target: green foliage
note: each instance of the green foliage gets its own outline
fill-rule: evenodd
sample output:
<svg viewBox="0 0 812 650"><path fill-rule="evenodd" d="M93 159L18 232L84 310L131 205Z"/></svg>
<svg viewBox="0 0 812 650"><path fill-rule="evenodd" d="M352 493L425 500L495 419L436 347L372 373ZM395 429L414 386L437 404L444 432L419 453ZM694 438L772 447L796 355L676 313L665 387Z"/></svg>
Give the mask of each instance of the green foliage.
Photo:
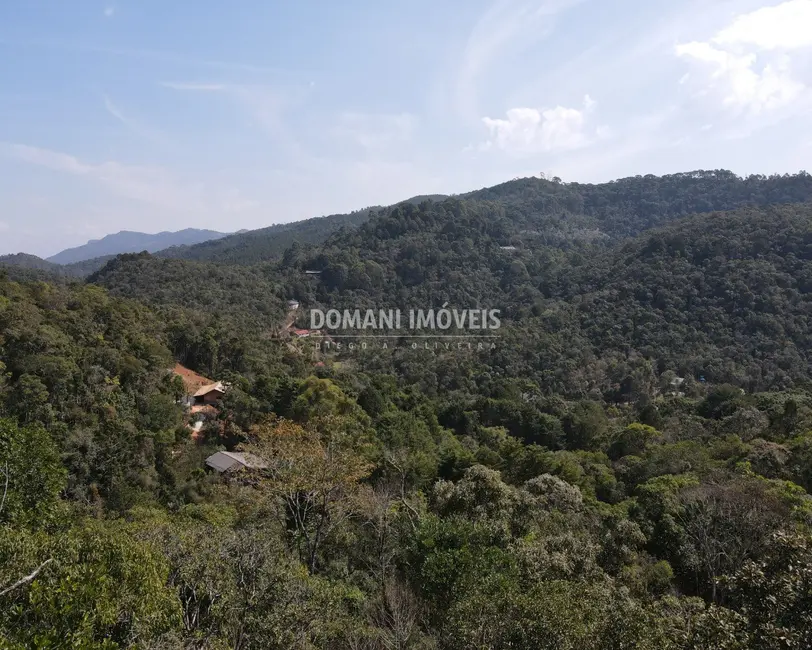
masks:
<svg viewBox="0 0 812 650"><path fill-rule="evenodd" d="M18 647L62 647L113 648L128 647L178 631L181 622L179 605L167 583L169 568L164 558L152 549L134 540L125 526L105 525L90 521L78 521L76 527L60 535L31 534L0 528L0 585L10 582L47 561L31 585L23 585L0 597L0 635Z"/></svg>
<svg viewBox="0 0 812 650"><path fill-rule="evenodd" d="M564 581L552 581L534 585L528 589L500 581L465 595L450 613L447 635L443 640L443 647L490 648L519 648L525 650L570 648L580 650L596 650L630 648L662 648L664 640L645 610L636 602L610 584L588 584Z"/></svg>
<svg viewBox="0 0 812 650"><path fill-rule="evenodd" d="M608 454L614 458L620 458L631 455L638 456L643 455L650 444L658 439L661 435L657 430L648 425L637 423L632 423L619 433L609 447Z"/></svg>
<svg viewBox="0 0 812 650"><path fill-rule="evenodd" d="M17 526L42 526L48 523L57 507L59 494L65 485L66 473L60 461L57 448L47 431L39 423L20 428L14 421L0 418L0 524L9 524Z"/></svg>
<svg viewBox="0 0 812 650"><path fill-rule="evenodd" d="M458 197L419 197L395 206L268 229L154 255L125 255L105 262L84 285L54 276L33 259L0 275L0 644L4 647L345 649L559 648L572 649L810 648L810 527L812 523L812 399L809 297L812 293L809 175L741 178L714 170L589 185L526 178ZM388 347L335 354L278 335L295 315L303 323L308 308L436 308L446 303L452 308L499 308L503 325L494 349ZM170 373L178 362L228 386L199 435L190 434L183 382ZM208 455L223 450L259 455L265 466L217 473L204 464ZM286 318L285 302L293 297L304 309Z"/></svg>
<svg viewBox="0 0 812 650"><path fill-rule="evenodd" d="M748 561L723 581L730 593L729 606L740 612L745 619L751 645L758 648L805 647L812 642L812 569L812 548L809 536L780 532L772 536L763 557Z"/></svg>

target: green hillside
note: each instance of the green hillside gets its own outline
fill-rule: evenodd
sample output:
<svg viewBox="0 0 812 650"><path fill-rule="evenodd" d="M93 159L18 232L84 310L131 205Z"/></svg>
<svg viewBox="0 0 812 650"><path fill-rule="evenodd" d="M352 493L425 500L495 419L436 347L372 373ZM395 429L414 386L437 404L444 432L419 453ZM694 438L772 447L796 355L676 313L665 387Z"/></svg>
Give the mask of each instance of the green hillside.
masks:
<svg viewBox="0 0 812 650"><path fill-rule="evenodd" d="M812 176L807 173L740 177L727 170L698 170L690 172L661 176L652 175L629 177L607 183L595 184L566 183L533 178L520 179L467 194L467 198L495 201L515 206L519 213L563 213L581 215L594 219L594 225L613 238L629 237L677 218L691 214L733 209L749 205L758 206L802 202L812 199Z"/></svg>
<svg viewBox="0 0 812 650"><path fill-rule="evenodd" d="M591 186L527 178L464 196L423 199L371 211L342 229L319 224L290 238L243 233L243 248L221 240L195 261L137 252L113 257L80 283L26 258L0 275L0 647L165 648L496 649L559 650L808 648L812 637L812 358L812 210L809 175L739 179L723 171L658 177L644 177ZM284 330L291 320L305 327L309 308L432 308L500 309L499 338L478 348L478 340L339 338L299 337ZM222 381L222 397L191 410L184 379L197 374L202 382ZM221 473L205 461L223 450L247 462ZM38 273L17 283L10 274Z"/></svg>
<svg viewBox="0 0 812 650"><path fill-rule="evenodd" d="M192 246L171 247L160 252L159 256L165 257L246 265L259 263L279 257L284 251L294 243L307 244L320 244L332 233L343 227L354 227L365 221L374 207L347 214L326 216L239 233L220 239L206 242Z"/></svg>
<svg viewBox="0 0 812 650"><path fill-rule="evenodd" d="M511 220L564 218L579 221L587 231L598 230L613 238L628 237L678 217L700 212L731 209L745 205L764 205L804 201L812 198L812 177L806 174L765 177L757 176L741 178L730 172L721 170L692 172L659 177L650 175L623 179L609 183L590 185L526 178L465 194L459 198L497 202L502 205ZM361 210L348 214L323 217L246 232L192 246L175 247L161 252L161 256L239 264L252 264L277 258L293 244L320 244L342 227L354 228L368 220L371 215L384 209L378 207ZM441 195L416 196L401 204L418 205L426 200L441 202L449 197ZM525 236L557 236L557 230L543 231L526 228Z"/></svg>

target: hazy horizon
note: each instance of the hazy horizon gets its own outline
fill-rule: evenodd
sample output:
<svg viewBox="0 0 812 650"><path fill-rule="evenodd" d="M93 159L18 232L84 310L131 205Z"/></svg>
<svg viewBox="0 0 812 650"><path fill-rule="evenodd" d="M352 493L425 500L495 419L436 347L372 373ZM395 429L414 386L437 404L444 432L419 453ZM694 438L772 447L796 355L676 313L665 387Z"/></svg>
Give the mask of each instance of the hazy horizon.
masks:
<svg viewBox="0 0 812 650"><path fill-rule="evenodd" d="M0 7L0 53L15 64L0 69L0 254L26 252L45 257L122 230L151 233L192 228L231 232L394 203L414 195L461 193L541 172L568 181L601 182L628 176L726 168L740 175L791 173L807 168L812 150L812 0L724 0L712 5L686 0L663 6L636 0L509 0L436 3L420 0L398 7L358 1L279 6L248 0L238 10L222 5L142 1L55 3L9 0Z"/></svg>

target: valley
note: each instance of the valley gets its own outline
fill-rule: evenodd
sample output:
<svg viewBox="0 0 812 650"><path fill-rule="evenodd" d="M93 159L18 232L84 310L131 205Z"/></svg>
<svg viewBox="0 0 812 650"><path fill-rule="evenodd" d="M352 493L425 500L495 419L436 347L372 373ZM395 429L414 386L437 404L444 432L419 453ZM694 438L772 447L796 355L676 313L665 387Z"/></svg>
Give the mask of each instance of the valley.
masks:
<svg viewBox="0 0 812 650"><path fill-rule="evenodd" d="M639 177L594 186L528 177L462 195L422 197L390 206L247 232L162 251L123 253L84 267L83 273L25 255L6 257L0 270L0 597L0 637L14 647L56 647L68 637L79 647L230 647L237 636L256 648L728 648L807 647L812 535L812 178L807 174L741 178L723 170ZM364 330L362 319L311 329L310 311L435 310L498 310L499 328L432 331L386 325L381 332ZM498 334L493 346L475 336ZM375 334L393 336L384 347Z"/></svg>

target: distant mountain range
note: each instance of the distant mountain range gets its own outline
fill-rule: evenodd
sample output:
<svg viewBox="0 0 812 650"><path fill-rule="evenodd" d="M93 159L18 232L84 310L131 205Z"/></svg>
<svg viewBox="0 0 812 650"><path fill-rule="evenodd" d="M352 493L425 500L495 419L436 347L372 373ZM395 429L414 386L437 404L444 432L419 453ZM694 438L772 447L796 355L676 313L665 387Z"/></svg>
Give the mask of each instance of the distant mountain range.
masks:
<svg viewBox="0 0 812 650"><path fill-rule="evenodd" d="M48 262L63 265L75 263L102 257L120 254L146 251L155 252L175 246L192 245L224 237L228 234L209 230L194 229L190 228L175 232L162 232L155 234L128 231L124 231L106 236L98 240L91 240L85 245L64 250L51 257L47 258Z"/></svg>
<svg viewBox="0 0 812 650"><path fill-rule="evenodd" d="M370 221L380 223L380 218L395 210L408 211L409 206L418 207L428 202L441 203L450 199L480 204L487 213L496 205L510 227L499 233L500 244L513 247L560 246L604 240L607 245L628 239L687 215L752 206L764 206L812 200L812 184L808 175L754 176L743 178L724 170L690 172L660 177L650 175L627 178L600 184L563 183L555 179L524 178L454 196L438 195L416 196L391 206L373 206L345 214L337 214L228 234L207 230L189 229L177 232L163 232L154 235L124 231L57 254L45 260L26 254L0 256L0 266L16 277L39 277L84 278L98 271L119 254L148 252L156 257L241 266L280 261L286 255L286 263L310 254L334 237L357 230ZM494 218L481 226L495 234Z"/></svg>

